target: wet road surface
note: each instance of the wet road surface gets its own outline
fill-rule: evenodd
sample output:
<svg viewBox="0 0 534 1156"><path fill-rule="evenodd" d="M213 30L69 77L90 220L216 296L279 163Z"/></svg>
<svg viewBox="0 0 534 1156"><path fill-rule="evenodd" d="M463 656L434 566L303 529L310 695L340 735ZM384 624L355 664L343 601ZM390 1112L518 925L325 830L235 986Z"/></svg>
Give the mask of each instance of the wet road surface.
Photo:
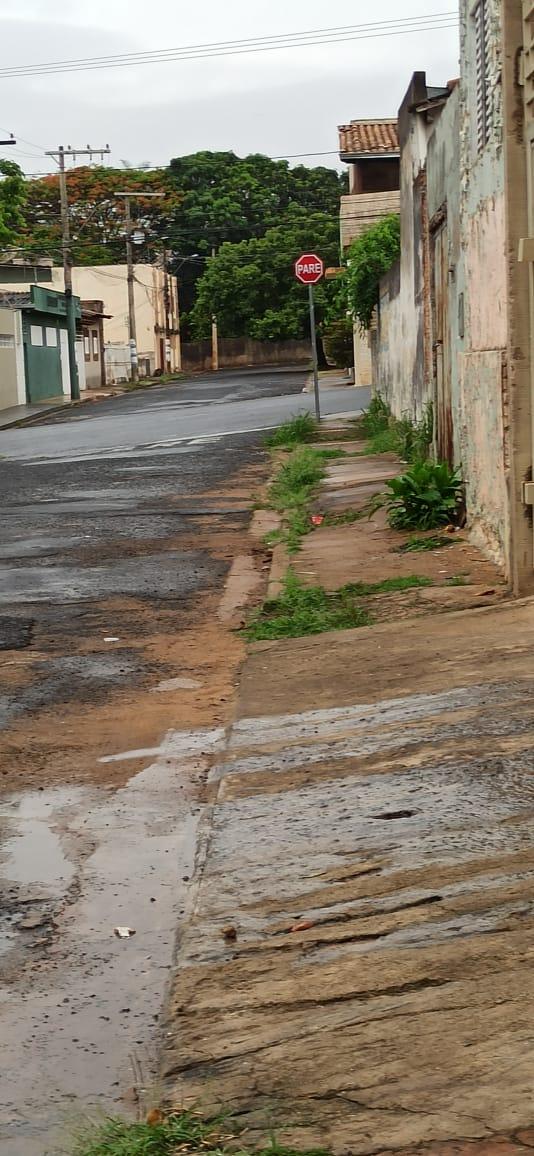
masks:
<svg viewBox="0 0 534 1156"><path fill-rule="evenodd" d="M302 372L251 374L244 372L212 385L203 379L192 384L161 387L120 396L54 416L18 430L0 431L0 455L12 459L38 460L49 456L65 462L98 457L103 453L121 456L152 454L165 455L169 450L202 438L209 439L272 428L299 412L313 412L313 396L301 393L308 376ZM325 415L359 410L368 403L369 390L346 387L322 391L322 410Z"/></svg>
<svg viewBox="0 0 534 1156"><path fill-rule="evenodd" d="M0 1150L8 1156L43 1156L61 1151L64 1133L89 1105L134 1111L133 1098L159 1098L154 1085L159 1015L193 866L211 732L227 719L243 645L217 621L217 609L232 560L248 549L247 529L252 505L267 472L261 436L247 431L275 423L311 402L301 392L305 375L268 373L133 393L30 427L0 433L0 787L0 1033L4 1041L0 1104ZM366 399L356 390L326 393L325 408L349 410ZM136 932L121 940L113 932L121 924Z"/></svg>

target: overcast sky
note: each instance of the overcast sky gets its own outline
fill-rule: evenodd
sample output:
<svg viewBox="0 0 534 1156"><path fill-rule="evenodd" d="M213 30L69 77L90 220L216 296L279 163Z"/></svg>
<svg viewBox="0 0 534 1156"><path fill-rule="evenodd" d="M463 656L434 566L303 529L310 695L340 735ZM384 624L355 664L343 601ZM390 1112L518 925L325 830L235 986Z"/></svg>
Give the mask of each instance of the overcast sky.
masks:
<svg viewBox="0 0 534 1156"><path fill-rule="evenodd" d="M18 149L3 149L1 155L17 160L28 173L50 167L41 151L61 144L111 144L111 161L166 163L169 158L202 149L231 149L240 154L259 151L274 156L337 149L336 125L354 118L395 115L413 71L426 70L429 84L443 84L458 73L457 32L452 29L250 55L44 77L0 79L0 127L18 135ZM179 46L399 18L399 0L379 0L373 5L364 0L257 0L198 0L194 3L177 0L89 0L17 0L16 12L11 0L0 0L1 67ZM457 8L452 0L409 0L402 16L424 16ZM335 151L330 155L303 163L336 163Z"/></svg>

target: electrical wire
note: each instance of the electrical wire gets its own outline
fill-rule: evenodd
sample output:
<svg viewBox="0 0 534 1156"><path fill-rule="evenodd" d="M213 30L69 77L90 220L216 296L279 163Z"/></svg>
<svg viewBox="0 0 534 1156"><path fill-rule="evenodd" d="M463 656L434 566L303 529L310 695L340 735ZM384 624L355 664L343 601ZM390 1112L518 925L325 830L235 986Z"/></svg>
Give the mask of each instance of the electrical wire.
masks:
<svg viewBox="0 0 534 1156"><path fill-rule="evenodd" d="M202 59L305 47L321 46L363 39L388 37L417 32L456 28L458 24L457 11L448 10L424 16L404 17L393 20L312 30L243 40L223 41L167 49L56 61L30 65L18 65L0 69L0 79L78 72L139 65Z"/></svg>

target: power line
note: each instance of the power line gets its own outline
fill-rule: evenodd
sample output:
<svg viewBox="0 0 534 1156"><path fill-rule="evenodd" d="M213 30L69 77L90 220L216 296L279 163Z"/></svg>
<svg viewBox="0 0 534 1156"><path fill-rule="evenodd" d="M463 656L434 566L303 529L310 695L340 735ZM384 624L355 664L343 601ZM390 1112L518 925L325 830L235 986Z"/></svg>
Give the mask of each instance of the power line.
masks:
<svg viewBox="0 0 534 1156"><path fill-rule="evenodd" d="M457 11L448 10L426 16L403 17L396 20L380 21L364 24L333 27L243 40L223 41L159 50L56 61L34 65L21 65L0 69L0 78L9 78L77 72L108 68L127 67L144 64L194 60L305 47L321 46L363 39L389 37L416 32L438 30L458 27Z"/></svg>

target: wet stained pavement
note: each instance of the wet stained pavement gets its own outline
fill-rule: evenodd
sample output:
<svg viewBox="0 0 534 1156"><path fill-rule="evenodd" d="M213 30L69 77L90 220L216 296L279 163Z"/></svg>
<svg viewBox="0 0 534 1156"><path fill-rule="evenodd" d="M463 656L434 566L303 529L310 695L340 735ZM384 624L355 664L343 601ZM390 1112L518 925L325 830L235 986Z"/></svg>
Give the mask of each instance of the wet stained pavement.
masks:
<svg viewBox="0 0 534 1156"><path fill-rule="evenodd" d="M203 441L204 408L210 393L205 382L184 440L179 390L117 399L78 417L66 415L30 428L0 434L0 484L2 488L0 569L0 1032L4 1041L0 1102L0 1150L8 1156L51 1156L63 1150L69 1130L92 1105L131 1113L159 1098L157 1071L161 1008L184 918L205 801L205 783L213 729L217 743L229 716L243 647L216 616L232 563L249 550L247 531L253 503L267 471L258 433L223 436L235 424L224 403L225 391L242 389L235 381L217 386L218 433ZM246 397L258 396L275 424L293 407L304 376L272 381L242 379ZM118 939L113 928L125 925L136 931L130 938ZM129 421L135 428L135 447L123 436Z"/></svg>
<svg viewBox="0 0 534 1156"><path fill-rule="evenodd" d="M218 750L209 778L215 793L207 856L197 865L199 900L181 944L167 1023L164 1066L168 1102L199 1101L207 1112L228 1103L252 1142L274 1128L278 1141L302 1149L319 1147L339 1153L463 1152L465 1141L486 1140L485 1152L517 1151L507 1139L525 1128L526 1145L532 1142L534 895L534 710L531 703L534 602L527 601L486 609L339 633L254 646L243 671L237 718Z"/></svg>

